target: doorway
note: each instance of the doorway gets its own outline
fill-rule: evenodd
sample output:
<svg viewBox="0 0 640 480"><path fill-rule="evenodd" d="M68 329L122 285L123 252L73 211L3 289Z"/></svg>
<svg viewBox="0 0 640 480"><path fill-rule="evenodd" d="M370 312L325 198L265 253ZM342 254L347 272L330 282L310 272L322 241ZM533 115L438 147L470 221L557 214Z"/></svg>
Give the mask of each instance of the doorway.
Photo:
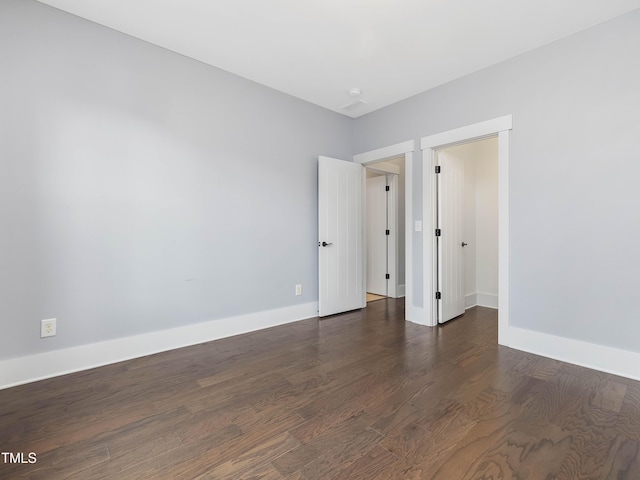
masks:
<svg viewBox="0 0 640 480"><path fill-rule="evenodd" d="M366 168L366 230L365 237L367 254L366 259L366 295L367 303L388 297L389 284L390 277L388 273L390 252L388 237L390 232L389 223L389 216L388 181L387 175Z"/></svg>
<svg viewBox="0 0 640 480"><path fill-rule="evenodd" d="M398 202L403 208L404 214L398 216L398 233L405 238L398 241L399 248L404 252L404 261L398 261L398 270L402 269L399 278L403 275L404 282L397 285L396 297L405 297L405 320L420 323L424 322L421 308L415 305L413 255L414 257L413 216L413 193L414 171L413 156L415 145L413 140L407 141L354 155L353 162L366 167L374 167L382 162L394 159L403 159L403 170L398 177L404 191L403 195L398 195Z"/></svg>
<svg viewBox="0 0 640 480"><path fill-rule="evenodd" d="M379 300L387 297L396 298L403 295L404 278L404 158L400 157L371 165L366 167L366 230L365 234L366 262L366 282L367 302Z"/></svg>
<svg viewBox="0 0 640 480"><path fill-rule="evenodd" d="M320 317L366 307L366 243L364 238L365 222L366 181L365 166L393 175L400 188L391 188L393 203L405 206L405 217L395 221L389 236L394 243L390 249L395 254L389 257L395 261L389 263L388 274L390 278L389 294L394 297L405 297L405 284L398 284L399 276L406 272L406 297L410 300L411 284L411 235L406 235L402 224L408 224L405 218L411 218L411 203L405 200L411 197L411 182L405 182L405 177L411 180L413 142L405 142L355 156L352 162L320 156L318 162L318 228L319 296L318 309ZM414 318L411 307L405 311L406 319ZM402 165L382 165L389 160L395 160ZM405 193L398 198L398 191L403 189Z"/></svg>
<svg viewBox="0 0 640 480"><path fill-rule="evenodd" d="M464 315L465 311L476 306L498 309L498 136L490 137L436 150L436 262L437 274L436 293L438 306L437 311L437 322L441 324Z"/></svg>
<svg viewBox="0 0 640 480"><path fill-rule="evenodd" d="M437 253L435 246L435 217L436 153L438 149L494 135L498 136L498 309L498 343L502 345L509 343L510 327L509 312L510 284L509 183L510 132L513 124L512 115L503 116L421 138L423 176L422 181L423 192L422 205L425 231L430 233L424 235L422 240L423 252L423 300L427 325L437 326L437 302L436 297L437 271L436 267Z"/></svg>

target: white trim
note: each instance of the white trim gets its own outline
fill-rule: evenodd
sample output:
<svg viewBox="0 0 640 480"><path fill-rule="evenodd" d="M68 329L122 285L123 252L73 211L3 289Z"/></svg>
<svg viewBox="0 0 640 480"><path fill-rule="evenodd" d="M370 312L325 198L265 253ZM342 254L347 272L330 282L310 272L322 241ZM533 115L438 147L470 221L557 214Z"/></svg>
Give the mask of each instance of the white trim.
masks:
<svg viewBox="0 0 640 480"><path fill-rule="evenodd" d="M391 164L387 164L380 162L382 163L367 165L366 167L367 171L388 175L386 174L400 175L400 166Z"/></svg>
<svg viewBox="0 0 640 480"><path fill-rule="evenodd" d="M463 143L472 139L479 139L483 137L490 136L502 131L507 131L512 129L512 114L504 116L451 130L421 138L421 149L425 150L429 148L434 149L452 145L452 144Z"/></svg>
<svg viewBox="0 0 640 480"><path fill-rule="evenodd" d="M627 351L567 338L547 334L511 326L503 338L504 344L512 348L597 370L633 379L640 380L640 353Z"/></svg>
<svg viewBox="0 0 640 480"><path fill-rule="evenodd" d="M413 230L414 220L421 220L413 218L413 155L415 144L413 139L390 146L354 155L353 161L364 165L368 165L404 155L405 161L405 283L404 287L405 299L405 320L420 324L425 325L423 309L414 305L413 284Z"/></svg>
<svg viewBox="0 0 640 480"><path fill-rule="evenodd" d="M355 163L366 164L379 162L396 157L404 155L409 152L413 152L415 148L414 141L410 140L404 142L354 155L353 160Z"/></svg>
<svg viewBox="0 0 640 480"><path fill-rule="evenodd" d="M119 362L148 355L202 343L301 320L317 316L318 302L304 304L248 314L133 336L5 360L0 361L0 389Z"/></svg>
<svg viewBox="0 0 640 480"><path fill-rule="evenodd" d="M474 293L473 294L469 294L465 295L465 310L472 308L476 306L477 306L477 295L478 294Z"/></svg>
<svg viewBox="0 0 640 480"><path fill-rule="evenodd" d="M481 293L479 291L476 295L476 305L488 308L498 309L499 305L499 296L494 294Z"/></svg>
<svg viewBox="0 0 640 480"><path fill-rule="evenodd" d="M398 285L396 293L397 294L397 298L401 298L405 296L405 286L403 283L402 285Z"/></svg>
<svg viewBox="0 0 640 480"><path fill-rule="evenodd" d="M494 119L421 138L421 146L423 153L423 212L425 212L424 229L428 234L423 236L423 280L424 311L429 312L429 318L425 319L427 325L435 326L437 322L435 295L436 276L435 265L435 243L433 239L436 200L435 195L435 174L434 169L437 149L453 144L463 143L492 135L498 134L498 161L499 177L498 181L499 215L499 302L498 343L504 344L503 338L509 326L509 264L510 258L509 245L509 131L512 126L512 116L508 115Z"/></svg>
<svg viewBox="0 0 640 480"><path fill-rule="evenodd" d="M465 305L465 310L478 306L487 308L498 309L498 296L493 294L479 293L473 293L471 294L467 294L464 299Z"/></svg>
<svg viewBox="0 0 640 480"><path fill-rule="evenodd" d="M498 295L493 294L479 293L474 293L465 295L465 310L478 306L495 309L498 309L499 302L498 301Z"/></svg>

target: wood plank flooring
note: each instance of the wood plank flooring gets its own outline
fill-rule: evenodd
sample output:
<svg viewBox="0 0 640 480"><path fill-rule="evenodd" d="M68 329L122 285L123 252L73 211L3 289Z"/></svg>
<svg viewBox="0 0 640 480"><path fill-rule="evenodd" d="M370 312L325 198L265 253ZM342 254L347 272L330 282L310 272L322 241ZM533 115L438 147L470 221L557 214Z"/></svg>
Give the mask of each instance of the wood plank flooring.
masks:
<svg viewBox="0 0 640 480"><path fill-rule="evenodd" d="M375 301L387 298L388 297L372 293L366 292L366 301L367 303L373 301Z"/></svg>
<svg viewBox="0 0 640 480"><path fill-rule="evenodd" d="M636 479L640 479L640 383L498 346L496 311L478 307L440 328L429 328L403 322L403 300L384 299L370 304L366 309L320 320L313 319L0 391L0 451L37 453L36 464L6 464L0 456L0 479L326 479Z"/></svg>

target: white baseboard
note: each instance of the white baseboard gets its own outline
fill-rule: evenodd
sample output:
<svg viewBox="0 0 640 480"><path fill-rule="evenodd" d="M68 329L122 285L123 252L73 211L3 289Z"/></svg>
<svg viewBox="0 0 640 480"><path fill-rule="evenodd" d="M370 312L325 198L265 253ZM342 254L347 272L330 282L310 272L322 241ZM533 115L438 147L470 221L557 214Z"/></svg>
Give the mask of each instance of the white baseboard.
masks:
<svg viewBox="0 0 640 480"><path fill-rule="evenodd" d="M477 306L477 294L473 293L475 294L469 294L465 295L465 310L473 307Z"/></svg>
<svg viewBox="0 0 640 480"><path fill-rule="evenodd" d="M498 295L482 293L473 293L465 296L465 310L476 306L480 306L489 308L498 309Z"/></svg>
<svg viewBox="0 0 640 480"><path fill-rule="evenodd" d="M480 306L489 308L498 309L498 295L492 294L483 293L477 292L477 305Z"/></svg>
<svg viewBox="0 0 640 480"><path fill-rule="evenodd" d="M640 353L627 351L577 340L509 326L504 343L505 346L592 369L598 370L608 373L637 380L640 380Z"/></svg>
<svg viewBox="0 0 640 480"><path fill-rule="evenodd" d="M211 321L134 336L85 345L0 361L0 389L110 364L170 350L293 322L317 316L318 302L309 303Z"/></svg>
<svg viewBox="0 0 640 480"><path fill-rule="evenodd" d="M398 285L396 291L396 298L406 297L405 296L405 285Z"/></svg>

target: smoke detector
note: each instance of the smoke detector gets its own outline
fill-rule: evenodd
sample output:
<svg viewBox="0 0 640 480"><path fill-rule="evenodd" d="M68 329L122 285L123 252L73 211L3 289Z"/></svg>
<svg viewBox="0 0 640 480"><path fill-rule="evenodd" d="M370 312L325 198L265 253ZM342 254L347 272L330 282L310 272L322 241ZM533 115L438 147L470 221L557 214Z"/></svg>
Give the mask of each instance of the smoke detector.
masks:
<svg viewBox="0 0 640 480"><path fill-rule="evenodd" d="M340 109L347 110L352 109L361 105L368 104L364 99L359 98L361 94L361 90L355 87L349 90L349 96L354 100L340 107Z"/></svg>

